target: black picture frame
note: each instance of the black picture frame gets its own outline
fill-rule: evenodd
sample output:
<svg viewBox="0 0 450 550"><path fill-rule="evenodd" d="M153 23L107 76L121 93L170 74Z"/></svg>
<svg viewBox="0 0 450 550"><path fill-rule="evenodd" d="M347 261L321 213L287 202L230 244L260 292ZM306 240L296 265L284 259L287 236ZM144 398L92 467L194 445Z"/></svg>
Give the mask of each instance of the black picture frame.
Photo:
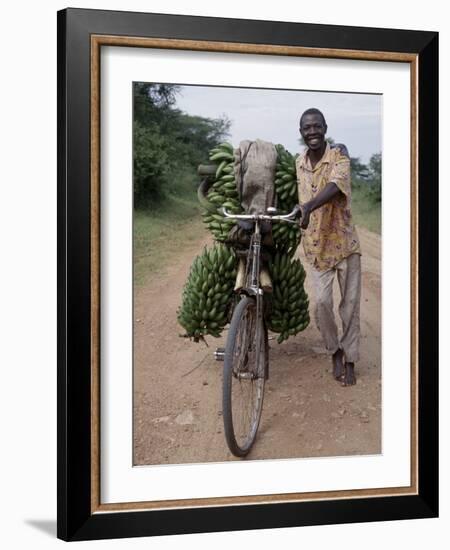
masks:
<svg viewBox="0 0 450 550"><path fill-rule="evenodd" d="M68 9L58 12L58 431L58 509L57 536L64 541L253 529L438 517L438 119L438 33L433 32L171 15L78 9ZM96 481L92 461L92 380L91 365L93 353L92 331L92 262L91 131L92 102L91 91L91 37L96 36L155 38L326 49L347 52L391 52L415 55L417 62L417 241L417 259L418 407L418 489L415 495L380 496L376 498L350 498L296 502L248 504L243 515L241 505L211 506L174 509L126 510L96 513L93 509L92 488Z"/></svg>

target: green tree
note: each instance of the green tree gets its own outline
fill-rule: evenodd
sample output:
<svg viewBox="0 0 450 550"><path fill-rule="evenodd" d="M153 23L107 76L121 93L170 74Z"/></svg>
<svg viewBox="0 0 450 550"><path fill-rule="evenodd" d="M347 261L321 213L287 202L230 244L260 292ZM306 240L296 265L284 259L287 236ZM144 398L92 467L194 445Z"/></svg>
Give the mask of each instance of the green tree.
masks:
<svg viewBox="0 0 450 550"><path fill-rule="evenodd" d="M169 84L156 84L135 82L133 86L134 112L134 120L145 126L149 124L157 124L163 127L167 121L166 117L170 116L169 113L176 100L176 94L179 92L180 86Z"/></svg>
<svg viewBox="0 0 450 550"><path fill-rule="evenodd" d="M165 138L161 134L157 125L153 125L145 127L138 122L135 122L134 129L134 171L133 175L134 183L134 197L135 205L142 206L149 202L160 202L164 195L162 185L166 178L168 158L166 147Z"/></svg>
<svg viewBox="0 0 450 550"><path fill-rule="evenodd" d="M380 152L376 154L372 155L369 161L370 183L370 194L374 201L379 202L381 201L382 191L381 186L382 164L382 156Z"/></svg>
<svg viewBox="0 0 450 550"><path fill-rule="evenodd" d="M231 123L225 115L219 119L212 119L189 115L176 108L176 97L180 90L179 86L168 84L134 83L133 92L134 106L133 143L133 162L134 198L136 207L143 207L160 203L171 194L183 193L187 191L194 194L195 188L186 186L196 179L196 167L207 158L209 150L228 137Z"/></svg>
<svg viewBox="0 0 450 550"><path fill-rule="evenodd" d="M358 176L359 174L367 172L367 165L366 165L361 162L359 157L352 157L350 158L351 162L351 167L352 173L354 176Z"/></svg>

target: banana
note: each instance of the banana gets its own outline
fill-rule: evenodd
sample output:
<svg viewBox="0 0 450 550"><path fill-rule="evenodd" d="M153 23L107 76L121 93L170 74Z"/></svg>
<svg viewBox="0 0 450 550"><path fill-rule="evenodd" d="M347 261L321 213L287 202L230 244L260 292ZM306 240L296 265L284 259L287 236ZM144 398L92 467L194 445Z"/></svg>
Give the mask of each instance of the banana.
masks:
<svg viewBox="0 0 450 550"><path fill-rule="evenodd" d="M234 164L231 162L229 162L225 168L224 167L223 173L228 175L230 174L234 174Z"/></svg>
<svg viewBox="0 0 450 550"><path fill-rule="evenodd" d="M222 142L224 143L219 144L218 148L226 151L231 154L235 153L234 152L234 150L231 144L227 142Z"/></svg>
<svg viewBox="0 0 450 550"><path fill-rule="evenodd" d="M309 321L308 302L302 299L302 295L306 295L303 285L305 272L299 259L292 259L286 254L277 250L269 266L273 287L271 314L268 324L270 330L279 334L277 340L280 344L290 336L294 335L308 327Z"/></svg>
<svg viewBox="0 0 450 550"><path fill-rule="evenodd" d="M220 161L225 160L228 162L230 161L234 161L234 156L230 153L226 151L223 150L219 150L221 151L215 153L210 156L210 160L213 161Z"/></svg>
<svg viewBox="0 0 450 550"><path fill-rule="evenodd" d="M233 180L233 181L226 182L222 184L222 187L226 190L235 190L237 191L236 183L234 179Z"/></svg>
<svg viewBox="0 0 450 550"><path fill-rule="evenodd" d="M216 180L220 180L219 179L221 176L223 171L228 164L228 161L226 160L222 160L222 161L219 165L216 171L215 178L216 176Z"/></svg>

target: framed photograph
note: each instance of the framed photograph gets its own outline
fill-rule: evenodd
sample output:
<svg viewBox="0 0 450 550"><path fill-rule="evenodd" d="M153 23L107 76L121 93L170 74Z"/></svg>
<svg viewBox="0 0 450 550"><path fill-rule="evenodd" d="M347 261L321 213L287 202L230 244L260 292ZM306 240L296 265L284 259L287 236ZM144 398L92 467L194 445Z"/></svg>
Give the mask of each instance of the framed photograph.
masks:
<svg viewBox="0 0 450 550"><path fill-rule="evenodd" d="M434 32L76 9L58 12L58 537L67 541L436 517L438 513L438 239L438 34Z"/></svg>

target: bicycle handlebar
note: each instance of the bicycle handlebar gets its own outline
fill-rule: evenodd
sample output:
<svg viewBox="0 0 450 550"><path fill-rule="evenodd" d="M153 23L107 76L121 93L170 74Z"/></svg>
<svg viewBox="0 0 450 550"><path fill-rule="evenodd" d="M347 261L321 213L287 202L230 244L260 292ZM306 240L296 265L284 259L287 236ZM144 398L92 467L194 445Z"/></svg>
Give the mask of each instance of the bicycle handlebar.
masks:
<svg viewBox="0 0 450 550"><path fill-rule="evenodd" d="M231 219L254 220L277 220L284 221L292 223L297 223L294 217L302 213L299 209L295 207L289 214L281 215L254 214L231 214L227 212L226 208L222 206L219 210L224 216Z"/></svg>

